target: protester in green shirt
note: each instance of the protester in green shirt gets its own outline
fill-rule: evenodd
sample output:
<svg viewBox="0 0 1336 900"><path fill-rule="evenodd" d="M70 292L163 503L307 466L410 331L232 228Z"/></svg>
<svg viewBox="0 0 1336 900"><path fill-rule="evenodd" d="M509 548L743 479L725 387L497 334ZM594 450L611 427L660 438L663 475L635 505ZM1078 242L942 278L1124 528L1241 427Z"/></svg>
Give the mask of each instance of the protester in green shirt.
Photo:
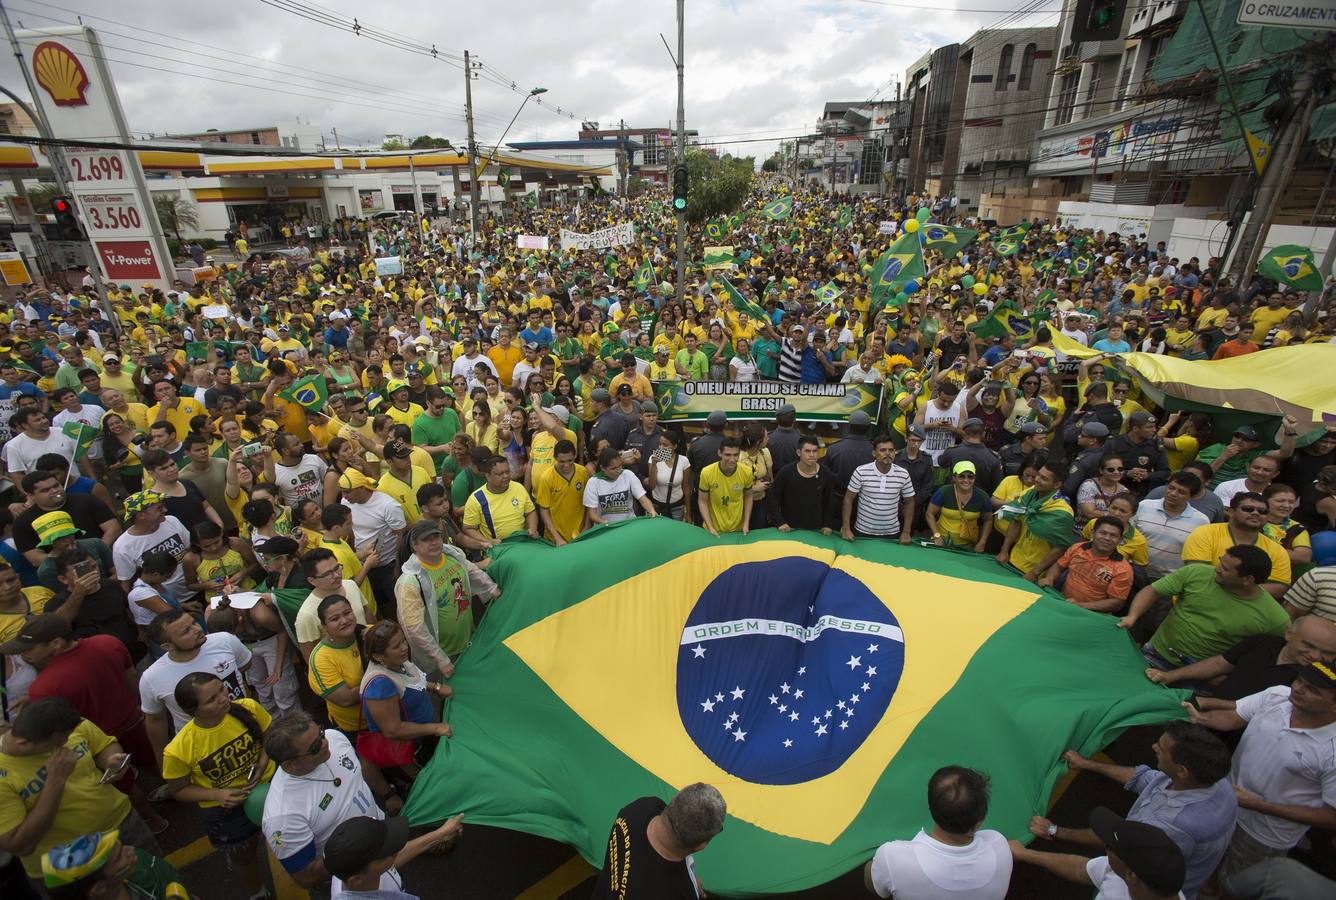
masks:
<svg viewBox="0 0 1336 900"><path fill-rule="evenodd" d="M696 381L705 380L709 373L709 357L699 349L696 334L688 332L684 336L685 347L677 353L675 360L678 373L684 379Z"/></svg>
<svg viewBox="0 0 1336 900"><path fill-rule="evenodd" d="M425 413L415 419L411 427L413 444L424 450L432 457L436 473L440 474L450 456L450 446L455 434L461 427L457 413L448 406L446 390L432 384L425 389Z"/></svg>

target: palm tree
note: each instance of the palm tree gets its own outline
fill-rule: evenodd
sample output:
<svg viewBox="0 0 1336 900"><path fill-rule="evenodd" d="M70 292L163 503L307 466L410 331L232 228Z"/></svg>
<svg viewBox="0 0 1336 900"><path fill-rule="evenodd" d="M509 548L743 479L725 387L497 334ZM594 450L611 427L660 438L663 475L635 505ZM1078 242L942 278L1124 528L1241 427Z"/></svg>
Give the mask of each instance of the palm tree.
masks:
<svg viewBox="0 0 1336 900"><path fill-rule="evenodd" d="M181 233L181 228L198 229L198 214L195 206L176 194L157 194L152 198L159 222L164 230L172 232L179 243L184 243Z"/></svg>

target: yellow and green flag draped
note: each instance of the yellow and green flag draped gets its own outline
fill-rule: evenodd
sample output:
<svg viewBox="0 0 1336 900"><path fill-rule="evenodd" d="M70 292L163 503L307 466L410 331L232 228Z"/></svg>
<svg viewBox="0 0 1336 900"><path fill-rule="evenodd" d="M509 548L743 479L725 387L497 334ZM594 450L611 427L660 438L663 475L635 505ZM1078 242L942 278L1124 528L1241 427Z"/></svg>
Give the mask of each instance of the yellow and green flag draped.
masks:
<svg viewBox="0 0 1336 900"><path fill-rule="evenodd" d="M923 225L919 230L922 237L922 245L925 250L931 250L942 254L944 258L949 259L953 257L978 237L979 232L973 229L959 228L930 222Z"/></svg>
<svg viewBox="0 0 1336 900"><path fill-rule="evenodd" d="M309 411L319 412L324 406L328 398L328 388L326 380L322 375L313 373L297 379L285 390L278 392L280 398L296 403Z"/></svg>
<svg viewBox="0 0 1336 900"><path fill-rule="evenodd" d="M1258 267L1258 273L1281 284L1305 291L1321 291L1323 287L1323 278L1317 267L1312 250L1298 245L1282 245L1264 253Z"/></svg>
<svg viewBox="0 0 1336 900"><path fill-rule="evenodd" d="M74 441L75 448L72 462L86 457L91 446L99 435L98 429L80 422L66 422L61 429L63 435Z"/></svg>
<svg viewBox="0 0 1336 900"><path fill-rule="evenodd" d="M896 240L879 258L873 270L871 281L871 299L875 305L891 297L891 288L893 284L903 285L904 281L923 277L925 270L920 240L916 233L906 233Z"/></svg>
<svg viewBox="0 0 1336 900"><path fill-rule="evenodd" d="M735 311L746 313L749 317L765 321L769 320L768 315L763 307L748 299L735 288L727 278L720 276L717 280L724 290Z"/></svg>
<svg viewBox="0 0 1336 900"><path fill-rule="evenodd" d="M535 833L570 844L595 865L601 864L617 809L639 796L668 797L696 780L718 785L728 804L728 823L694 864L713 895L743 896L795 891L825 882L865 863L884 840L911 838L929 820L925 784L946 763L977 767L993 777L987 826L1020 839L1066 769L1058 755L1068 748L1091 755L1131 725L1182 718L1181 693L1147 682L1139 650L1107 617L1080 609L1032 585L986 556L872 541L847 542L813 532L729 534L717 539L700 529L663 518L633 520L591 532L562 548L520 537L497 548L489 572L503 588L458 662L445 715L454 730L414 783L405 811L415 826L463 813L466 821Z"/></svg>
<svg viewBox="0 0 1336 900"><path fill-rule="evenodd" d="M761 215L767 219L776 220L782 220L788 218L792 211L793 201L792 196L784 196L766 202L761 209Z"/></svg>
<svg viewBox="0 0 1336 900"><path fill-rule="evenodd" d="M1018 341L1027 341L1033 335L1034 327L1032 320L1011 301L1004 301L997 304L989 315L975 324L973 330L976 336L988 338L999 338L1006 334L1010 334L1016 337Z"/></svg>

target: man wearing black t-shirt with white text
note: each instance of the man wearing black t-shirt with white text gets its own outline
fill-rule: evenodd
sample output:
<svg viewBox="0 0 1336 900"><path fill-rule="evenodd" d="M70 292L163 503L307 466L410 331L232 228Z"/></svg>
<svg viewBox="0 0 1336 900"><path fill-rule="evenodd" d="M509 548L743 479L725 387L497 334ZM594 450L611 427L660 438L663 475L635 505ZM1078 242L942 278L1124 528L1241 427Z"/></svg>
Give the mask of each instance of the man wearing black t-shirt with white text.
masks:
<svg viewBox="0 0 1336 900"><path fill-rule="evenodd" d="M684 788L667 804L657 797L641 797L620 810L612 827L604 862L593 892L594 900L696 900L705 895L695 872L693 854L704 849L723 828L726 811L725 800L715 787L696 782Z"/></svg>

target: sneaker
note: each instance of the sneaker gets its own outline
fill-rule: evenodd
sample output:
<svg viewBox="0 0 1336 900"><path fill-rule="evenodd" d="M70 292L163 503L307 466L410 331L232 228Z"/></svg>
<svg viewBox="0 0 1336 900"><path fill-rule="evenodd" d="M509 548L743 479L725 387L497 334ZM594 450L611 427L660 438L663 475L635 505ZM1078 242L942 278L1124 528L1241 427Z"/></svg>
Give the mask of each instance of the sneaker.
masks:
<svg viewBox="0 0 1336 900"><path fill-rule="evenodd" d="M148 794L148 800L155 803L164 802L172 798L172 794L168 785L164 783Z"/></svg>

